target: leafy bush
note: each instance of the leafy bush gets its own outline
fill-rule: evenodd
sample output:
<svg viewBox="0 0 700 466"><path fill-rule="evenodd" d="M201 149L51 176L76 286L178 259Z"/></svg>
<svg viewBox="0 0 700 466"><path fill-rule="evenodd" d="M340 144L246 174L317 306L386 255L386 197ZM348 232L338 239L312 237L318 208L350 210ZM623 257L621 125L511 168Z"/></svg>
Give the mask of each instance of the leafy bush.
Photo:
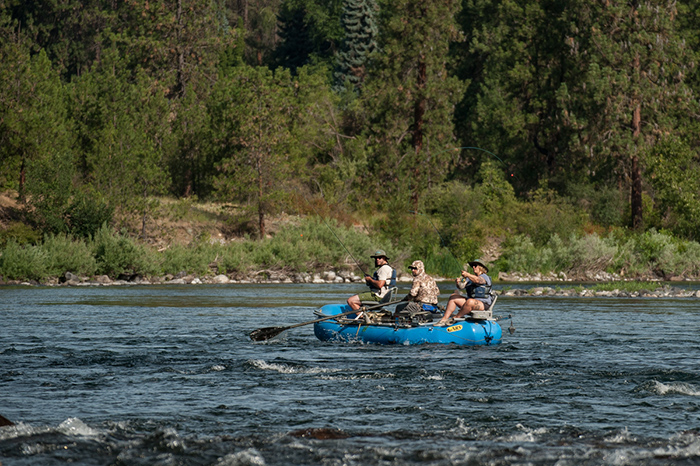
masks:
<svg viewBox="0 0 700 466"><path fill-rule="evenodd" d="M590 272L598 272L608 270L615 261L618 255L618 248L615 242L612 238L602 238L596 234L572 236L570 242L570 247L562 252L568 259L570 263L566 270L579 273Z"/></svg>
<svg viewBox="0 0 700 466"><path fill-rule="evenodd" d="M481 218L485 216L484 206L479 198L480 194L470 187L457 181L453 181L445 184L436 186L428 190L422 201L422 206L427 216L422 219L427 237L432 243L450 247L456 238L461 238L468 226L472 226ZM427 222L433 222L432 227Z"/></svg>
<svg viewBox="0 0 700 466"><path fill-rule="evenodd" d="M529 236L536 245L546 245L554 235L564 238L569 238L572 233L576 234L580 233L585 219L585 215L547 189L541 188L534 193L531 201L520 204L517 209L509 213L508 217L504 217L502 221L518 234Z"/></svg>
<svg viewBox="0 0 700 466"><path fill-rule="evenodd" d="M459 260L447 250L436 245L433 245L433 247L427 250L424 254L415 256L424 262L426 273L433 275L437 275L443 277L457 277L461 272L464 262Z"/></svg>
<svg viewBox="0 0 700 466"><path fill-rule="evenodd" d="M74 240L64 234L50 235L46 237L41 246L45 254L46 265L46 272L48 276L55 277L62 276L65 272L69 271L78 275L87 276L94 275L97 270L97 263L92 252L92 248L81 239Z"/></svg>
<svg viewBox="0 0 700 466"><path fill-rule="evenodd" d="M96 233L104 224L108 224L112 221L114 209L104 202L94 196L83 194L79 194L71 203L66 210L66 215L68 226L70 233L80 238L92 238Z"/></svg>
<svg viewBox="0 0 700 466"><path fill-rule="evenodd" d="M123 273L138 273L147 275L157 271L156 262L148 249L122 234L116 233L111 227L103 226L97 232L93 241L94 255L97 262L97 273L107 275L111 277L116 277Z"/></svg>
<svg viewBox="0 0 700 466"><path fill-rule="evenodd" d="M47 262L46 252L41 248L37 246L20 246L15 240L10 240L0 254L0 274L6 279L14 280L27 279L40 280L48 276L46 266Z"/></svg>
<svg viewBox="0 0 700 466"><path fill-rule="evenodd" d="M634 252L638 257L640 262L654 266L658 265L661 258L677 251L677 246L673 238L667 234L658 232L653 229L632 237L635 242Z"/></svg>
<svg viewBox="0 0 700 466"><path fill-rule="evenodd" d="M495 161L489 160L482 164L478 175L482 183L475 188L475 193L486 214L489 219L503 219L503 214L512 212L516 208L518 203L512 186L508 181L505 175Z"/></svg>
<svg viewBox="0 0 700 466"><path fill-rule="evenodd" d="M252 264L250 261L250 257L245 243L239 242L234 242L226 245L221 251L221 255L217 262L218 268L218 272L226 274L228 273L237 272L243 273L247 272Z"/></svg>
<svg viewBox="0 0 700 466"><path fill-rule="evenodd" d="M16 222L11 222L5 230L0 230L0 246L6 245L9 241L13 241L19 245L34 244L38 242L41 238L41 234L24 223Z"/></svg>
<svg viewBox="0 0 700 466"><path fill-rule="evenodd" d="M659 268L666 274L679 276L685 274L693 276L700 276L700 244L694 241L680 241L675 250L669 248L664 250L658 260Z"/></svg>
<svg viewBox="0 0 700 466"><path fill-rule="evenodd" d="M547 247L537 247L529 237L522 235L517 235L507 239L502 245L503 249L503 255L497 260L498 268L506 272L519 272L530 273L538 271L545 272L552 270L552 250Z"/></svg>
<svg viewBox="0 0 700 466"><path fill-rule="evenodd" d="M30 200L26 207L26 214L38 227L42 232L59 233L68 232L66 221L66 210L73 192L73 181L74 167L72 156L69 152L54 152L48 154L44 157L32 159L29 164L29 172L34 174L27 179L26 189Z"/></svg>
<svg viewBox="0 0 700 466"><path fill-rule="evenodd" d="M676 234L692 240L700 239L700 168L697 163L697 152L686 142L671 136L657 144L646 157L647 167L646 174L655 192L655 211L660 214L652 218L656 226L668 229Z"/></svg>
<svg viewBox="0 0 700 466"><path fill-rule="evenodd" d="M173 246L162 253L162 262L160 267L163 273L177 274L182 271L189 273L201 275L205 275L211 272L209 265L217 260L222 246L210 243L204 240L192 244L188 246L178 245Z"/></svg>

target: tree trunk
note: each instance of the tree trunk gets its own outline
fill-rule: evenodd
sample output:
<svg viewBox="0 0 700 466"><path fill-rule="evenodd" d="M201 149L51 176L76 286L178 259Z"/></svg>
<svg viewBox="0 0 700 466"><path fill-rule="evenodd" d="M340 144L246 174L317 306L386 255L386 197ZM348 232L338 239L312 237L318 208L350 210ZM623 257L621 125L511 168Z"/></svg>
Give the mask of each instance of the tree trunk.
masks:
<svg viewBox="0 0 700 466"><path fill-rule="evenodd" d="M146 233L147 211L147 207L146 209L147 201L147 191L144 187L144 193L143 191L144 199L144 206L142 214L142 233L141 231L142 240L145 241L146 239Z"/></svg>
<svg viewBox="0 0 700 466"><path fill-rule="evenodd" d="M413 146L416 156L415 160L414 175L414 188L411 197L413 209L416 211L418 210L420 174L420 155L423 145L423 129L426 100L423 92L426 84L426 64L422 57L418 65L417 87L418 93L418 99L415 104L414 111Z"/></svg>
<svg viewBox="0 0 700 466"><path fill-rule="evenodd" d="M634 155L632 158L632 169L631 177L632 175L631 198L632 228L636 230L642 228L643 224L642 188L642 181L641 170L638 156Z"/></svg>
<svg viewBox="0 0 700 466"><path fill-rule="evenodd" d="M25 187L26 177L25 160L23 156L21 163L19 177L18 198L20 202L24 202L25 198Z"/></svg>
<svg viewBox="0 0 700 466"><path fill-rule="evenodd" d="M264 217L263 185L262 160L262 154L258 154L257 157L258 188L258 219L259 223L260 239L264 239L266 234L265 230Z"/></svg>
<svg viewBox="0 0 700 466"><path fill-rule="evenodd" d="M177 48L178 48L176 81L176 95L181 98L184 98L186 88L185 84L184 69L184 46L182 38L182 28L183 30L182 21L182 0L178 0L177 11L177 20L178 24L177 29Z"/></svg>
<svg viewBox="0 0 700 466"><path fill-rule="evenodd" d="M635 230L642 228L643 224L642 189L642 183L641 166L640 168L638 153L636 153L632 156L631 165L631 204L632 226ZM634 140L638 148L640 145L637 141L641 133L641 104L638 100L633 112L632 124ZM634 65L637 69L639 66L639 59L635 58Z"/></svg>

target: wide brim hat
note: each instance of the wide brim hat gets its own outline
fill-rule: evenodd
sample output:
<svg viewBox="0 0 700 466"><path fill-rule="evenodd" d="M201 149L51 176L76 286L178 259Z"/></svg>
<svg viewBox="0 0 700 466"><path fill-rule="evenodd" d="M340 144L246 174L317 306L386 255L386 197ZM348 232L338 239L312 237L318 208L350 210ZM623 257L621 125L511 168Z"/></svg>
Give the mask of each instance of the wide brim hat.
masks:
<svg viewBox="0 0 700 466"><path fill-rule="evenodd" d="M488 267L482 260L478 259L473 261L468 262L468 265L472 267L473 267L476 265L478 265L484 268L487 273L488 273Z"/></svg>
<svg viewBox="0 0 700 466"><path fill-rule="evenodd" d="M388 260L389 260L389 258L384 250L377 250L376 252L369 257L374 258L383 257Z"/></svg>

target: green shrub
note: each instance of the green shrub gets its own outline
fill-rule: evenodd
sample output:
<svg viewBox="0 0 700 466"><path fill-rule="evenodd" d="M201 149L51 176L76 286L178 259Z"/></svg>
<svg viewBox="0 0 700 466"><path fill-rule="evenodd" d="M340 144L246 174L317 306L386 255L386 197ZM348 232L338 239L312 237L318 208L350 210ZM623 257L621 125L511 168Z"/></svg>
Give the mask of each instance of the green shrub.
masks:
<svg viewBox="0 0 700 466"><path fill-rule="evenodd" d="M108 224L112 221L114 209L107 204L96 197L85 194L79 194L71 203L66 210L66 215L68 226L70 233L79 238L92 238L96 233L104 224Z"/></svg>
<svg viewBox="0 0 700 466"><path fill-rule="evenodd" d="M437 245L433 245L433 247L427 250L427 252L421 255L415 255L414 257L423 261L425 266L425 269L428 274L441 276L442 277L458 277L465 262L459 260L449 251Z"/></svg>
<svg viewBox="0 0 700 466"><path fill-rule="evenodd" d="M8 242L13 241L19 245L36 244L41 238L41 234L24 223L17 222L13 222L8 225L8 228L4 230L0 230L0 246L5 246Z"/></svg>
<svg viewBox="0 0 700 466"><path fill-rule="evenodd" d="M427 192L422 201L424 214L418 215L417 227L423 227L412 231L411 244L426 244L428 249L434 244L438 244L451 250L455 248L457 242L461 241L466 237L468 241L476 241L483 236L482 225L481 221L487 214L480 199L480 194L470 187L462 183L454 181L434 187ZM501 233L500 225L494 230L490 230L488 235L497 236ZM464 259L459 253L454 252L460 259Z"/></svg>
<svg viewBox="0 0 700 466"><path fill-rule="evenodd" d="M64 234L50 235L45 238L41 246L45 254L46 260L46 272L48 276L59 277L68 271L83 276L89 276L94 275L97 270L97 262L93 254L92 248L81 239L74 240Z"/></svg>
<svg viewBox="0 0 700 466"><path fill-rule="evenodd" d="M384 248L393 260L395 257L389 247L374 243L367 235L351 227L345 227L332 220L324 222L317 217L303 220L299 226L289 228L287 231L281 232L273 239L273 243L279 241L280 243L274 251L276 256L294 261L293 256L298 256L305 259L309 269L336 267L340 264L354 265L356 260L366 272L375 265L369 256L377 248ZM286 244L287 249L282 256L281 243Z"/></svg>
<svg viewBox="0 0 700 466"><path fill-rule="evenodd" d="M176 245L166 250L162 254L162 260L160 268L163 273L177 274L182 271L193 274L202 275L208 275L211 271L209 265L217 260L220 250L223 249L221 245L211 244L206 241L200 241L188 246Z"/></svg>
<svg viewBox="0 0 700 466"><path fill-rule="evenodd" d="M669 275L696 274L700 271L700 244L693 241L684 241L676 238L665 232L659 232L654 229L641 233L629 232L621 229L614 231L612 235L617 243L618 247L618 253L612 265L613 268L627 275L645 274L652 271L664 276Z"/></svg>
<svg viewBox="0 0 700 466"><path fill-rule="evenodd" d="M0 275L9 280L18 280L27 279L40 280L48 276L46 267L47 259L45 251L41 247L28 245L20 246L15 240L10 240L0 254Z"/></svg>
<svg viewBox="0 0 700 466"><path fill-rule="evenodd" d="M107 275L111 277L116 277L123 273L138 273L146 275L157 272L156 261L148 249L122 234L116 233L111 227L103 226L97 232L93 241L93 249L95 258L97 262L97 273Z"/></svg>
<svg viewBox="0 0 700 466"><path fill-rule="evenodd" d="M651 265L656 265L662 257L677 252L677 245L673 237L667 234L652 229L636 236L635 252L639 255L640 260Z"/></svg>
<svg viewBox="0 0 700 466"><path fill-rule="evenodd" d="M559 198L552 192L542 187L534 193L533 198L530 202L521 203L517 209L509 213L501 220L519 234L529 236L536 245L546 245L555 234L562 238L569 238L573 234L581 233L585 217L580 211L570 204Z"/></svg>
<svg viewBox="0 0 700 466"><path fill-rule="evenodd" d="M546 247L537 247L529 237L522 235L517 235L507 239L502 245L503 251L501 256L497 261L498 268L505 272L520 272L524 273L545 272L552 270L552 250Z"/></svg>
<svg viewBox="0 0 700 466"><path fill-rule="evenodd" d="M252 264L250 261L250 257L245 243L241 242L233 242L228 244L222 249L221 254L217 262L218 268L218 272L225 274L236 272L243 273L247 272Z"/></svg>
<svg viewBox="0 0 700 466"><path fill-rule="evenodd" d="M673 233L688 239L695 240L700 239L700 167L697 162L697 151L686 141L679 139L675 136L668 136L655 145L645 157L646 165L646 176L654 190L654 200L650 199L649 205L657 215L651 216L645 216L645 220L651 220L649 224L672 231Z"/></svg>
<svg viewBox="0 0 700 466"><path fill-rule="evenodd" d="M569 265L566 270L579 273L590 272L597 272L609 270L611 265L614 263L618 255L618 248L613 238L602 238L596 234L589 234L591 235L572 236L570 240L570 246L563 251L569 261Z"/></svg>
<svg viewBox="0 0 700 466"><path fill-rule="evenodd" d="M658 258L657 267L662 274L680 276L685 274L696 276L700 274L700 244L694 241L686 241L675 239L674 245L664 248Z"/></svg>

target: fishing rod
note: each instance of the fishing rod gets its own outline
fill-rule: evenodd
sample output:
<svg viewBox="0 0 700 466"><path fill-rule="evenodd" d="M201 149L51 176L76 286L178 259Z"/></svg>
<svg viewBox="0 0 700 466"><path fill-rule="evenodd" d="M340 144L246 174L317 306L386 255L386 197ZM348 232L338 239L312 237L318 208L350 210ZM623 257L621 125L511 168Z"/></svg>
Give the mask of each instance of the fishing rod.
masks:
<svg viewBox="0 0 700 466"><path fill-rule="evenodd" d="M408 212L415 215L421 215L427 218L427 219L436 232L440 238L442 246L445 247L452 256L457 260L457 258L447 246L445 241L440 232L435 226L431 220L430 217L422 213L415 211L412 210Z"/></svg>
<svg viewBox="0 0 700 466"><path fill-rule="evenodd" d="M347 253L353 260L360 270L365 276L369 276L368 275L360 264L350 252L344 244L339 238L334 231L322 216L318 212L315 208L312 203L307 200L307 202L312 208L317 215L323 222L336 239L344 249Z"/></svg>
<svg viewBox="0 0 700 466"><path fill-rule="evenodd" d="M440 238L441 244L449 253L457 263L460 263L459 259L457 258L447 245L445 241L440 232L434 224L428 215L412 210L408 212L415 215L421 215L425 217L429 222Z"/></svg>

